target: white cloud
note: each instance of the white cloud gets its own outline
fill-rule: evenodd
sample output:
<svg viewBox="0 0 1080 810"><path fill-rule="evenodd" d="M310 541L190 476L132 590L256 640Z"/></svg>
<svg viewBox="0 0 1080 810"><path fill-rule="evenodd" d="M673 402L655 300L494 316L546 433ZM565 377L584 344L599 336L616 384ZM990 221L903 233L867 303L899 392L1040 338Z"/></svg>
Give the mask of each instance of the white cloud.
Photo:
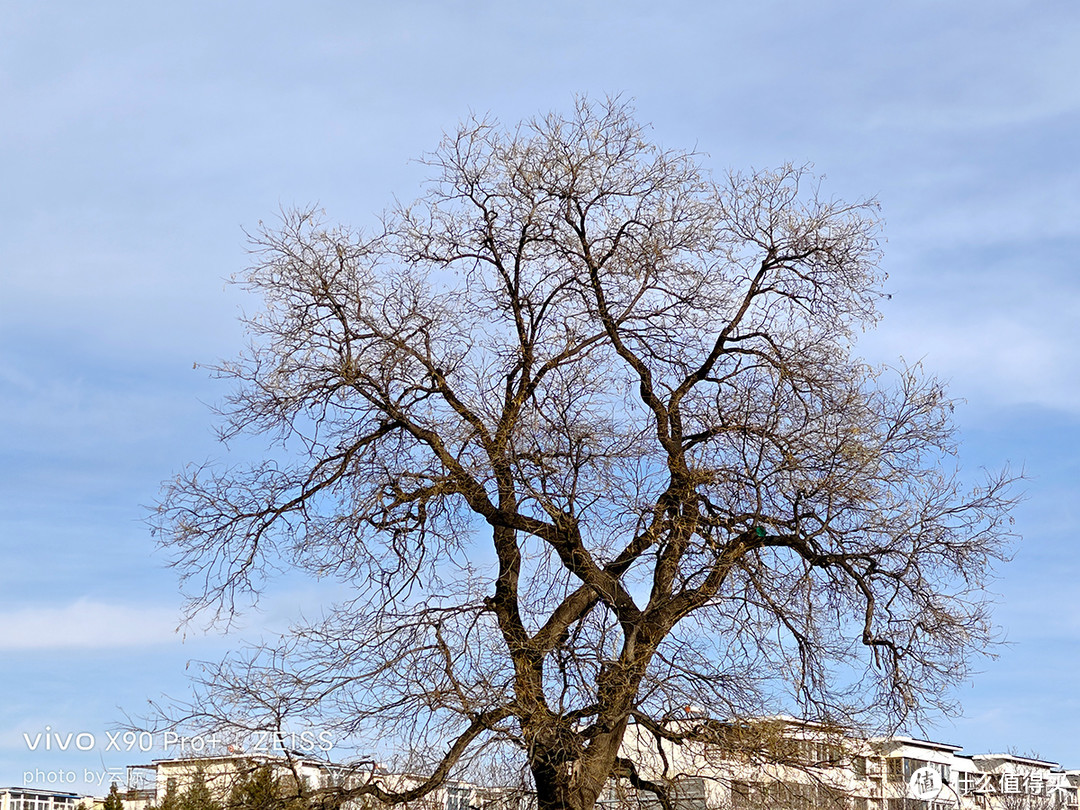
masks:
<svg viewBox="0 0 1080 810"><path fill-rule="evenodd" d="M176 611L165 608L130 605L109 604L80 598L73 603L61 606L39 606L18 608L0 612L0 650L99 649L140 646L173 642L181 639L176 630L178 619Z"/></svg>
<svg viewBox="0 0 1080 810"><path fill-rule="evenodd" d="M1001 406L1033 405L1072 413L1080 413L1080 377L1077 373L1075 358L1070 354L1067 329L1041 329L995 316L979 323L961 322L954 324L922 325L908 332L899 331L891 335L894 353L911 357L911 347L919 347L928 369L949 380L952 394L969 400L969 404L990 403Z"/></svg>
<svg viewBox="0 0 1080 810"><path fill-rule="evenodd" d="M859 352L874 362L895 363L899 356L910 362L924 360L926 370L949 382L950 393L974 408L1032 406L1080 415L1080 365L1074 349L1080 337L1080 289L1066 271L1058 268L1059 259L1049 253L1006 258L998 268L947 267L937 274L927 268L895 288L895 300L883 302L884 319L880 327L859 338ZM906 270L918 268L917 257L906 260Z"/></svg>

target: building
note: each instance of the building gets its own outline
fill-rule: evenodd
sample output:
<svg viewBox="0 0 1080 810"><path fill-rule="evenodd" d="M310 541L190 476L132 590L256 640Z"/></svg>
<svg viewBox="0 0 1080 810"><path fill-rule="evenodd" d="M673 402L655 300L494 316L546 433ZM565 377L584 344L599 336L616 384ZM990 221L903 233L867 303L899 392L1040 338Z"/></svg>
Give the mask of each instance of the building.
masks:
<svg viewBox="0 0 1080 810"><path fill-rule="evenodd" d="M238 782L262 767L270 767L275 778L295 777L311 788L329 785L329 766L316 760L302 757L291 758L265 754L229 754L217 756L193 756L155 760L149 764L128 766L128 785L146 793L153 804L160 806L168 792L183 793L197 779L202 779L216 801L224 801Z"/></svg>
<svg viewBox="0 0 1080 810"><path fill-rule="evenodd" d="M0 789L0 810L76 810L81 803L87 808L91 806L93 798L70 792L56 791L35 787L9 787Z"/></svg>
<svg viewBox="0 0 1080 810"><path fill-rule="evenodd" d="M148 797L147 803L160 806L168 792L183 793L199 778L203 781L216 801L225 802L234 786L260 768L269 767L274 777L301 782L306 789L313 791L335 788L349 788L375 780L388 790L402 790L415 786L420 780L414 776L390 773L374 763L350 767L297 755L249 754L238 753L219 756L197 756L154 760L149 764L128 766L128 788L138 789ZM521 796L460 781L451 781L409 806L414 810L524 810Z"/></svg>
<svg viewBox="0 0 1080 810"><path fill-rule="evenodd" d="M656 735L637 723L628 726L621 756L635 763L639 777L670 786L676 810L1063 810L1079 810L1080 771L1064 770L1055 762L1010 753L967 755L959 745L907 737L855 738L836 729L784 716L734 724L692 717L678 723L705 726L713 742L676 744L666 740L658 751ZM262 767L270 767L276 777L299 778L309 790L353 786L375 780L388 790L403 790L418 784L419 777L390 773L372 763L353 768L299 756L233 754L218 756L163 759L129 768L129 785L159 806L167 791L184 791L199 774L217 800L224 800L238 780ZM530 810L536 801L522 793L451 781L410 806L410 810ZM655 796L622 780L612 780L598 802L600 810L662 810ZM73 795L11 787L0 810L76 810Z"/></svg>
<svg viewBox="0 0 1080 810"><path fill-rule="evenodd" d="M629 728L623 754L637 763L640 776L674 785L679 810L811 810L822 807L843 810L1077 810L1080 772L1063 770L1057 763L1013 754L964 755L960 746L902 736L859 740L824 727L791 718L771 718L744 724L713 723L718 744L666 744L661 752L656 751L656 737L643 728ZM624 782L612 785L601 802L612 810L625 806L658 805L649 794L633 790Z"/></svg>

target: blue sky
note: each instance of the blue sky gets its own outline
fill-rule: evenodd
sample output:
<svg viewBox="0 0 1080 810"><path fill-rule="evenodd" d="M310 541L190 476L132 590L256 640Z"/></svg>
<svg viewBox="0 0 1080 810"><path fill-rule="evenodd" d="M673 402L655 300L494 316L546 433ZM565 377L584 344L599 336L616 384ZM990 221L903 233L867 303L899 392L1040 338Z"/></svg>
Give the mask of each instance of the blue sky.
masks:
<svg viewBox="0 0 1080 810"><path fill-rule="evenodd" d="M888 289L884 323L861 343L871 360L918 360L952 382L967 468L1012 463L1030 476L1016 526L1025 538L996 584L998 620L1009 643L959 695L966 712L925 732L975 752L1012 748L1080 768L1080 741L1072 731L1080 706L1072 675L1080 662L1079 568L1075 554L1080 396L1076 347L1080 309L1080 5L1070 2L670 2L434 2L36 3L7 0L0 7L0 620L0 783L21 784L25 770L83 776L146 758L104 750L107 730L163 693L183 694L188 660L217 656L235 640L175 632L180 602L175 581L141 521L161 482L186 462L217 455L207 406L224 392L195 365L235 355L243 340L236 314L255 305L223 281L246 266L244 230L288 207L318 202L333 219L364 226L393 199L414 196L426 171L414 161L469 112L490 113L507 123L570 104L574 94L624 94L665 146L698 149L713 170L812 162L836 197L878 197L886 220ZM299 606L318 606L323 590L289 582L269 596L241 633L250 639L274 631ZM46 729L95 733L98 745L85 753L30 750L25 740Z"/></svg>

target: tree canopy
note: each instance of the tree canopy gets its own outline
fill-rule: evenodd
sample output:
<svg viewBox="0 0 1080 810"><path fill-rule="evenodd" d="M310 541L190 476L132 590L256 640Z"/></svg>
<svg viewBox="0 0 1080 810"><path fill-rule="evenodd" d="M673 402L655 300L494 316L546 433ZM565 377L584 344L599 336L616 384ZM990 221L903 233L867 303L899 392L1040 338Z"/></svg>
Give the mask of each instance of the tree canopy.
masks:
<svg viewBox="0 0 1080 810"><path fill-rule="evenodd" d="M272 764L250 762L240 772L231 787L224 806L225 810L303 810L312 806L305 801L296 779L288 772L276 773Z"/></svg>
<svg viewBox="0 0 1080 810"><path fill-rule="evenodd" d="M236 385L221 410L223 438L269 436L275 448L260 464L191 468L167 486L155 520L198 610L225 617L283 567L347 583L354 597L253 656L227 661L209 677L201 701L203 716L249 728L305 721L381 751L392 741L421 779L409 790L371 784L353 790L386 800L416 798L479 762L519 763L535 787L541 808L590 808L612 773L658 792L619 751L628 723L640 724L659 740L708 735L715 723L685 723L686 717L743 718L785 711L841 725L893 725L952 707L951 690L994 637L983 585L1008 550L1010 491L1006 472L965 486L956 466L952 405L940 382L917 367L874 368L854 355L854 336L875 323L882 286L878 205L828 198L810 171L793 166L713 177L697 154L660 148L623 103L579 100L570 115L553 114L507 129L487 120L469 119L425 159L434 177L419 200L388 209L372 234L329 224L316 210L291 211L253 236L254 263L240 282L263 299L263 309L246 320L251 346L217 371Z"/></svg>
<svg viewBox="0 0 1080 810"><path fill-rule="evenodd" d="M103 810L124 810L123 800L116 782L112 782L109 791L104 800L103 805Z"/></svg>
<svg viewBox="0 0 1080 810"><path fill-rule="evenodd" d="M207 776L203 768L198 767L191 774L182 792L178 794L167 789L162 804L163 809L171 802L175 802L176 810L222 810L222 804L216 797L207 782Z"/></svg>

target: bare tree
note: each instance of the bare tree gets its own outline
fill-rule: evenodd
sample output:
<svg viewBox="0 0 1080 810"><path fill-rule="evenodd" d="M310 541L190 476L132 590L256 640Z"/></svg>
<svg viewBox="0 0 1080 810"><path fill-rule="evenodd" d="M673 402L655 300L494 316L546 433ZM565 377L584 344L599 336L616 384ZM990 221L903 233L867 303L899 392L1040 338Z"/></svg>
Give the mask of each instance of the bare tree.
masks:
<svg viewBox="0 0 1080 810"><path fill-rule="evenodd" d="M507 131L486 120L469 120L425 160L435 175L423 198L387 212L374 236L326 225L315 211L292 212L254 236L254 265L242 281L266 306L247 321L251 348L217 370L237 384L221 413L225 440L248 434L273 438L272 456L250 468L191 468L166 488L154 522L189 588L192 610L227 618L283 566L348 583L356 597L271 648L226 663L209 676L200 711L246 728L307 721L382 750L396 746L425 777L400 790L373 782L351 789L387 801L415 800L479 760L519 763L534 783L540 807L589 810L613 772L658 795L665 789L619 755L627 724L640 723L658 742L717 738L717 723L687 721L688 714L742 718L785 709L834 724L892 724L950 707L950 690L993 638L982 586L1010 540L1008 476L1000 473L967 490L953 468L952 405L938 382L915 368L875 369L852 355L853 334L875 323L881 282L876 202L845 203L820 195L818 179L799 167L711 178L695 155L653 145L625 104L579 101L569 116L550 115Z"/></svg>

